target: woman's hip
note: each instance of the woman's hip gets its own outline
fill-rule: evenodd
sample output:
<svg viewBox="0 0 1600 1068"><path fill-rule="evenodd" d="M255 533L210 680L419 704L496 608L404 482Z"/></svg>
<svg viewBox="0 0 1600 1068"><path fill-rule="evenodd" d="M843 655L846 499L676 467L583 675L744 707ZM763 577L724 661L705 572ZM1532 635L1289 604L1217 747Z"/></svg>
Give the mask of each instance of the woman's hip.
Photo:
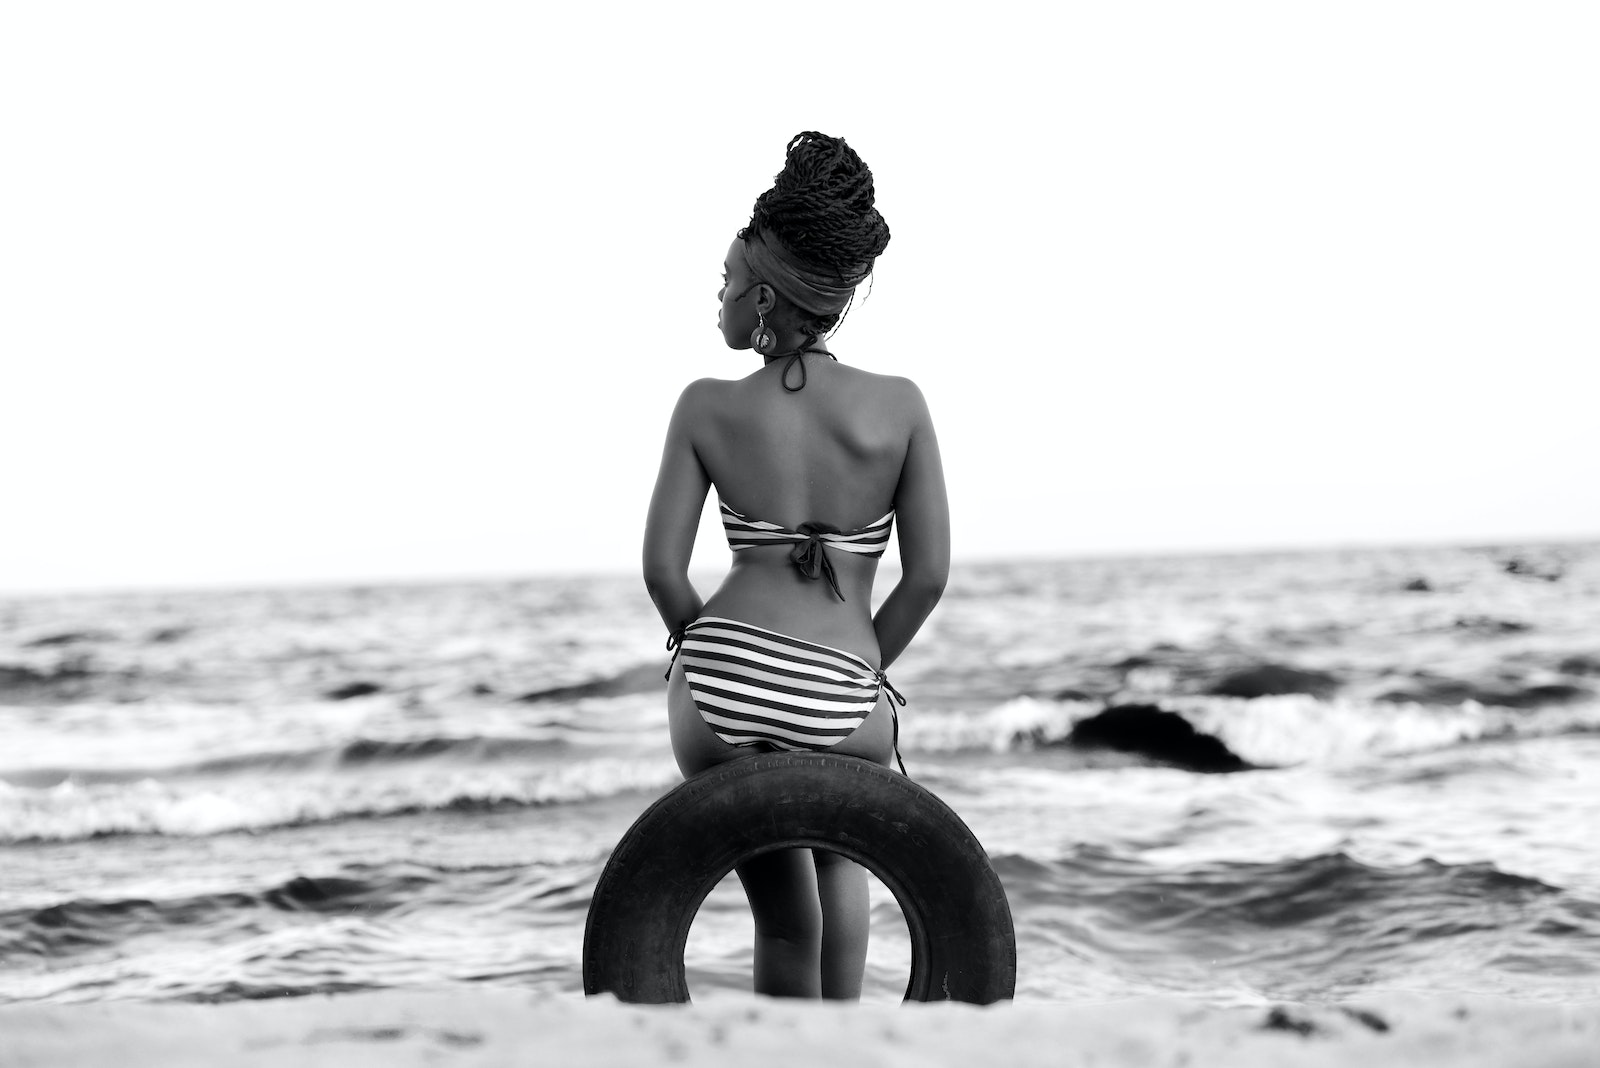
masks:
<svg viewBox="0 0 1600 1068"><path fill-rule="evenodd" d="M827 730L825 717L786 713L787 699L765 701L758 686L743 685L722 676L708 681L695 672L701 683L698 699L681 657L669 674L668 699L669 731L675 758L684 776L691 776L722 762L755 752L785 749L821 751L862 758L888 766L894 756L894 714L887 691L876 690L862 706L859 720L853 715L844 716L845 727Z"/></svg>

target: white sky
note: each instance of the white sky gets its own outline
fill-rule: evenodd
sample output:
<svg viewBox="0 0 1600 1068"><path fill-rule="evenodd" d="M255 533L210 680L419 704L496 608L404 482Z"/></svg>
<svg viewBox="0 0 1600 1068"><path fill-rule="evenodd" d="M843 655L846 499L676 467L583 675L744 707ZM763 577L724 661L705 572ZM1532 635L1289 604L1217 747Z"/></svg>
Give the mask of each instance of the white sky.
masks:
<svg viewBox="0 0 1600 1068"><path fill-rule="evenodd" d="M633 570L665 420L684 382L753 371L755 358L723 348L714 318L723 251L803 128L846 136L873 168L893 240L834 346L844 361L917 379L932 405L946 457L957 558L1600 535L1600 136L1600 8L1587 4L1227 3L924 6L852 3L679 5L319 3L14 4L0 14L0 591ZM727 550L708 528L696 561L716 566Z"/></svg>

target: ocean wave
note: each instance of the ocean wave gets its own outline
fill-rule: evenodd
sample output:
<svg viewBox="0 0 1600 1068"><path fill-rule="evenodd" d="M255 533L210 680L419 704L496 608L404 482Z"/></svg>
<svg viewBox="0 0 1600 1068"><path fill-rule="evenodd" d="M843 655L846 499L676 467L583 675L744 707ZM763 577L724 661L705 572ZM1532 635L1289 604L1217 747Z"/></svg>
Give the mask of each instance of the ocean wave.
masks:
<svg viewBox="0 0 1600 1068"><path fill-rule="evenodd" d="M1014 853L991 858L1018 919L1018 940L1032 945L1035 956L1076 963L1107 961L1148 974L1230 976L1248 988L1276 990L1281 997L1364 987L1380 976L1404 976L1407 982L1446 983L1464 967L1475 979L1526 992L1530 977L1546 977L1555 985L1572 976L1593 977L1597 965L1589 948L1600 940L1600 903L1573 890L1483 862L1448 863L1428 857L1393 865L1367 863L1342 851L1315 852L1267 862L1220 860L1167 866L1106 846L1085 846L1055 860Z"/></svg>
<svg viewBox="0 0 1600 1068"><path fill-rule="evenodd" d="M361 767L435 760L465 763L485 763L531 756L563 749L567 743L562 737L526 738L473 736L469 737L426 737L409 739L358 738L343 743L292 750L243 753L163 767L45 767L0 771L0 781L36 788L53 786L70 781L80 784L131 782L147 779L166 780L219 775Z"/></svg>
<svg viewBox="0 0 1600 1068"><path fill-rule="evenodd" d="M1345 663L1332 670L1280 659L1246 657L1232 641L1214 641L1187 646L1163 642L1121 657L1093 657L984 668L984 684L1008 696L1109 700L1121 695L1149 699L1185 695L1252 698L1298 694L1324 699L1337 697L1446 705L1466 702L1523 709L1537 709L1592 701L1600 697L1588 676L1600 674L1600 661L1573 651L1565 641L1490 643L1474 651L1469 634L1519 635L1531 628L1511 621L1463 616L1444 626L1458 660L1443 671L1420 667L1401 656L1363 655L1364 663ZM1332 646L1361 642L1328 632L1339 628L1325 624L1308 633L1303 630L1273 636L1266 644ZM940 698L957 700L977 680L957 677ZM1420 626L1412 637L1421 641L1439 633L1440 627Z"/></svg>
<svg viewBox="0 0 1600 1068"><path fill-rule="evenodd" d="M1506 684L1441 676L1426 672L1416 672L1388 686L1378 699L1389 702L1440 705L1460 705L1470 702L1478 705L1535 710L1596 700L1595 691L1584 685L1564 681L1518 684Z"/></svg>
<svg viewBox="0 0 1600 1068"><path fill-rule="evenodd" d="M1345 762L1424 751L1486 740L1544 737L1600 731L1600 702L1530 711L1480 705L1472 700L1453 707L1290 694L1249 698L1188 695L1161 698L1158 709L1183 717L1199 735L1212 737L1246 764L1264 767ZM979 713L926 713L906 717L902 737L907 750L930 753L1007 752L1052 747L1088 748L1097 743L1086 737L1074 738L1074 730L1108 709L1102 702L1021 697L1001 703ZM1151 744L1146 755L1161 761L1163 755ZM1139 738L1132 736L1128 748L1140 752Z"/></svg>
<svg viewBox="0 0 1600 1068"><path fill-rule="evenodd" d="M426 768L405 776L335 776L312 774L246 778L82 784L70 780L44 789L0 784L0 843L59 841L127 834L201 836L349 819L385 817L423 812L563 804L666 788L680 777L669 755L651 760L603 758L537 769L489 766Z"/></svg>
<svg viewBox="0 0 1600 1068"><path fill-rule="evenodd" d="M1316 854L1263 863L1225 862L1166 868L1152 865L1100 846L1083 846L1066 858L1049 861L1011 853L990 859L1017 907L1069 899L1132 927L1186 928L1225 940L1227 929L1247 927L1314 927L1354 915L1412 916L1416 922L1409 935L1424 938L1437 913L1458 909L1473 911L1532 905L1536 900L1561 897L1589 920L1599 920L1594 903L1571 897L1563 888L1503 870L1487 862L1449 864L1428 858L1397 867L1366 864L1342 852Z"/></svg>
<svg viewBox="0 0 1600 1068"><path fill-rule="evenodd" d="M905 748L927 753L955 753L967 751L1006 752L1064 740L1075 722L1093 715L1104 707L1100 702L1073 699L1053 700L1030 697L1018 697L992 706L981 712L912 712L902 717L901 736Z"/></svg>
<svg viewBox="0 0 1600 1068"><path fill-rule="evenodd" d="M558 701L572 701L596 697L625 696L666 690L662 663L648 663L635 666L614 674L579 683L541 688L523 694L515 699L524 703L540 703Z"/></svg>
<svg viewBox="0 0 1600 1068"><path fill-rule="evenodd" d="M59 647L88 643L102 643L115 640L116 636L109 631L91 628L83 630L72 630L51 633L21 642L20 647L26 649L33 649Z"/></svg>
<svg viewBox="0 0 1600 1068"><path fill-rule="evenodd" d="M93 692L98 682L97 671L87 656L77 655L63 658L46 666L27 663L0 663L0 702L28 704L80 699Z"/></svg>
<svg viewBox="0 0 1600 1068"><path fill-rule="evenodd" d="M578 897L586 908L596 855L543 856L538 864L452 866L405 862L349 865L332 874L296 876L267 887L245 886L163 897L73 898L46 905L0 911L0 960L29 955L54 961L140 937L159 936L178 928L252 931L286 921L271 919L271 914L297 913L344 917L357 913L370 921L392 911L416 909L419 902L468 899L506 902L535 897L546 907L559 907Z"/></svg>
<svg viewBox="0 0 1600 1068"><path fill-rule="evenodd" d="M1493 740L1547 737L1600 731L1600 703L1529 711L1483 705L1470 701L1453 706L1336 699L1324 701L1299 694L1244 700L1206 697L1176 698L1166 703L1200 730L1217 736L1244 759L1260 765L1343 764L1377 757L1398 756Z"/></svg>

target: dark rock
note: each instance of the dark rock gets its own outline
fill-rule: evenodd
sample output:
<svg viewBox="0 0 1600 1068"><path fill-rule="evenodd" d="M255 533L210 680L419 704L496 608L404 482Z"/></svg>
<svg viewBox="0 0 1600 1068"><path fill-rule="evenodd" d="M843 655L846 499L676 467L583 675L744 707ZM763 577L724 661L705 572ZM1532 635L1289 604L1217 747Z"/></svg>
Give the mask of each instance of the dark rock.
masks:
<svg viewBox="0 0 1600 1068"><path fill-rule="evenodd" d="M1294 1013L1286 1006L1274 1006L1269 1012L1266 1019L1261 1026L1263 1030L1287 1031L1306 1037L1320 1033L1322 1029L1312 1020Z"/></svg>
<svg viewBox="0 0 1600 1068"><path fill-rule="evenodd" d="M485 696L494 694L497 690L491 685L480 681L475 683L471 688L471 693L478 696Z"/></svg>
<svg viewBox="0 0 1600 1068"><path fill-rule="evenodd" d="M1512 556L1501 562L1502 570L1508 574L1551 582L1560 580L1565 573L1560 566L1552 568L1542 568L1520 556Z"/></svg>
<svg viewBox="0 0 1600 1068"><path fill-rule="evenodd" d="M1075 724L1066 740L1067 745L1083 748L1101 748L1143 755L1166 764L1198 772L1213 773L1249 770L1255 767L1234 754L1219 738L1199 732L1180 715L1146 703L1112 706Z"/></svg>
<svg viewBox="0 0 1600 1068"><path fill-rule="evenodd" d="M354 681L326 692L324 696L331 700L344 700L376 694L382 691L383 687L376 683L365 681Z"/></svg>
<svg viewBox="0 0 1600 1068"><path fill-rule="evenodd" d="M149 642L162 644L174 642L186 636L191 632L192 628L185 626L173 626L159 629L151 633L147 638Z"/></svg>
<svg viewBox="0 0 1600 1068"><path fill-rule="evenodd" d="M1338 690L1341 681L1331 674L1274 664L1264 664L1231 673L1214 683L1208 692L1215 695L1249 698L1286 694L1306 694L1320 698L1329 696Z"/></svg>
<svg viewBox="0 0 1600 1068"><path fill-rule="evenodd" d="M1342 1005L1339 1009L1347 1016L1377 1033L1387 1033L1391 1028L1389 1023L1381 1016L1375 1012L1346 1005Z"/></svg>
<svg viewBox="0 0 1600 1068"><path fill-rule="evenodd" d="M1600 675L1600 656L1584 654L1565 657L1559 664L1559 670L1565 674L1586 675Z"/></svg>
<svg viewBox="0 0 1600 1068"><path fill-rule="evenodd" d="M1053 692L1050 696L1052 700L1063 701L1093 701L1101 698L1075 688L1065 688Z"/></svg>
<svg viewBox="0 0 1600 1068"><path fill-rule="evenodd" d="M1429 582L1423 577L1417 577L1412 579L1404 585L1403 590L1413 592L1431 592L1433 588Z"/></svg>
<svg viewBox="0 0 1600 1068"><path fill-rule="evenodd" d="M560 700L574 700L592 697L607 697L649 692L665 688L664 669L660 664L647 664L628 669L617 675L581 683L533 691L518 697L518 701L532 703Z"/></svg>

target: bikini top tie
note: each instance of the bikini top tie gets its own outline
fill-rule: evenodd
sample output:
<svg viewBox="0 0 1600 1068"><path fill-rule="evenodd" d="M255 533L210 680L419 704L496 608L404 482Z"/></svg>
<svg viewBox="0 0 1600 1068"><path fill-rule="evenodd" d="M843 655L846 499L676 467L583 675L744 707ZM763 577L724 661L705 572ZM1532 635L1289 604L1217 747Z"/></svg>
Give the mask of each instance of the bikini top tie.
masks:
<svg viewBox="0 0 1600 1068"><path fill-rule="evenodd" d="M751 519L719 501L725 532L731 549L736 552L758 546L793 543L789 558L802 575L811 580L826 578L835 595L844 600L827 552L829 548L864 556L881 557L885 551L893 523L893 510L874 522L855 530L844 531L832 525L815 522L801 523L798 529L789 529L770 522Z"/></svg>

